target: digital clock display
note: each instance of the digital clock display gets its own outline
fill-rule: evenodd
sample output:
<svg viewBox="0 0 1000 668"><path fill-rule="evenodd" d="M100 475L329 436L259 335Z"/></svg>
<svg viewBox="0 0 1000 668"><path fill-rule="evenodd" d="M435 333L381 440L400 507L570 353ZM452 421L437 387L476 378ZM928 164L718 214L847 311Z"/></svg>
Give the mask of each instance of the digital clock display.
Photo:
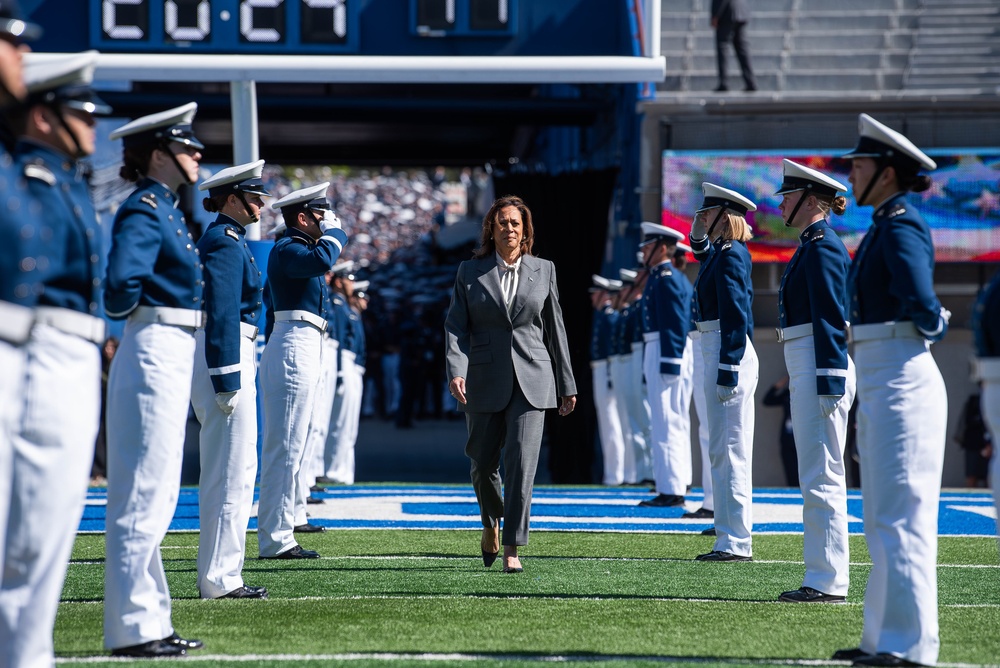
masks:
<svg viewBox="0 0 1000 668"><path fill-rule="evenodd" d="M91 0L91 45L103 51L186 51L202 53L355 53L358 49L358 0Z"/></svg>

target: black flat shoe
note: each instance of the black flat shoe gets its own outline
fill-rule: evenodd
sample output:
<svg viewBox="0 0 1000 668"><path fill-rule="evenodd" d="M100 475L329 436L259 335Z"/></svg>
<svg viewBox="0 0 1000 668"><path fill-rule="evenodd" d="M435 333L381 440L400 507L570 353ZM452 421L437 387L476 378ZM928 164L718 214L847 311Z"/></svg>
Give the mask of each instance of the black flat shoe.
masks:
<svg viewBox="0 0 1000 668"><path fill-rule="evenodd" d="M523 573L523 567L511 567L505 566L503 569L503 573Z"/></svg>
<svg viewBox="0 0 1000 668"><path fill-rule="evenodd" d="M266 588L262 586L254 586L244 585L218 598L243 599L268 599L268 592Z"/></svg>
<svg viewBox="0 0 1000 668"><path fill-rule="evenodd" d="M715 527L709 527L701 532L701 535L708 536L716 536L717 534Z"/></svg>
<svg viewBox="0 0 1000 668"><path fill-rule="evenodd" d="M869 654L860 648L848 648L846 649L842 649L835 651L831 658L832 660L845 661L854 661L864 657L869 656Z"/></svg>
<svg viewBox="0 0 1000 668"><path fill-rule="evenodd" d="M714 511L705 509L704 506L696 510L682 514L682 518L691 519L714 519Z"/></svg>
<svg viewBox="0 0 1000 668"><path fill-rule="evenodd" d="M325 532L326 528L322 526L309 523L295 526L293 530L294 533L318 533Z"/></svg>
<svg viewBox="0 0 1000 668"><path fill-rule="evenodd" d="M748 562L752 561L752 557L733 554L725 551L713 551L708 553L699 555L694 560L713 562Z"/></svg>
<svg viewBox="0 0 1000 668"><path fill-rule="evenodd" d="M814 589L810 587L801 587L799 589L782 593L778 598L778 602L801 603L846 603L846 596L831 595Z"/></svg>
<svg viewBox="0 0 1000 668"><path fill-rule="evenodd" d="M277 555L267 556L260 555L258 559L312 559L319 558L319 553L315 551L303 549L300 545L295 545L290 549Z"/></svg>
<svg viewBox="0 0 1000 668"><path fill-rule="evenodd" d="M658 494L655 498L641 501L638 505L645 507L671 507L684 505L684 497L677 495Z"/></svg>
<svg viewBox="0 0 1000 668"><path fill-rule="evenodd" d="M307 505L311 505L324 504L325 500L319 497L309 496L306 500Z"/></svg>
<svg viewBox="0 0 1000 668"><path fill-rule="evenodd" d="M488 552L484 550L482 552L483 563L486 568L490 568L499 556L499 551L495 552Z"/></svg>
<svg viewBox="0 0 1000 668"><path fill-rule="evenodd" d="M167 643L162 640L156 640L129 646L116 648L111 651L111 656L118 657L155 658L168 657L179 657L186 656L187 652L183 647Z"/></svg>
<svg viewBox="0 0 1000 668"><path fill-rule="evenodd" d="M162 642L166 644L181 648L187 651L203 649L205 644L201 641L196 639L186 639L182 638L175 632L166 638L162 639Z"/></svg>

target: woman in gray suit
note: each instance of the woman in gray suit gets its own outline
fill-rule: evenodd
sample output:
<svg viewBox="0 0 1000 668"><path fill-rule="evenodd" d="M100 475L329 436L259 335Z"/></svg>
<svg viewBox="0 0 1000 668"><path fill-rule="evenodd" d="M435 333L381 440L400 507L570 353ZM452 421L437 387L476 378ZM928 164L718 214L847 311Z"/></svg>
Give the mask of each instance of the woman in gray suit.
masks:
<svg viewBox="0 0 1000 668"><path fill-rule="evenodd" d="M576 404L576 392L553 263L532 256L534 232L530 210L518 196L505 196L495 201L484 219L480 244L473 259L460 264L446 325L447 361L451 391L465 412L469 436L465 451L471 462L471 476L481 513L483 528L481 547L484 565L490 567L499 553L501 516L503 520L504 572L522 572L517 547L528 543L530 501L541 443L545 409L556 408L558 395L560 416L570 415ZM503 449L506 481L501 495L500 460Z"/></svg>

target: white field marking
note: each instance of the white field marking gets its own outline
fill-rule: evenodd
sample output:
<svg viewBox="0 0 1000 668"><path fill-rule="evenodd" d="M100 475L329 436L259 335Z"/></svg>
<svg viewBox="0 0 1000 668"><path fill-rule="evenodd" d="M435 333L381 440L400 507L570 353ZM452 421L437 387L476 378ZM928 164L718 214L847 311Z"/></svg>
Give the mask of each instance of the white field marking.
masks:
<svg viewBox="0 0 1000 668"><path fill-rule="evenodd" d="M642 661L669 664L705 663L743 665L832 666L843 666L844 662L825 660L795 659L758 659L710 657L682 657L651 655L604 655L515 654L427 653L356 652L335 654L272 654L218 655L192 653L181 659L184 663L197 662L264 662L287 663L303 661L398 661L449 662L462 661L473 662L518 661L548 663L584 662L589 663L631 663ZM81 664L120 663L134 660L126 657L114 658L106 657L65 657L56 659L57 664ZM950 663L938 663L938 668L978 668L978 664Z"/></svg>
<svg viewBox="0 0 1000 668"><path fill-rule="evenodd" d="M427 497L403 496L382 496L378 497L354 497L341 499L336 503L313 506L310 510L311 518L333 520L422 521L426 522L439 521L443 518L473 521L479 520L475 515L415 514L403 512L402 505L408 503L427 503ZM674 517L611 517L597 516L573 517L543 516L536 514L535 521L557 524L571 524L586 523L617 526L644 525L690 524L694 526L710 526L712 521ZM802 505L784 504L754 503L754 515L757 523L780 523L803 524ZM434 503L468 503L469 497L444 496L434 498ZM602 502L606 505L635 505L633 500L616 499L613 503ZM598 505L585 500L575 500L574 505ZM862 522L861 518L848 515L848 522ZM533 499L533 505L546 505L538 499ZM557 504L563 500L550 500L546 503Z"/></svg>
<svg viewBox="0 0 1000 668"><path fill-rule="evenodd" d="M456 561L463 562L469 560L478 561L479 557L463 556L419 555L342 555L336 556L319 557L316 561ZM522 555L528 560L535 559L547 561L583 561L639 563L659 562L672 563L694 562L693 559L676 557L672 558L640 557L594 557L548 556L543 555L531 556ZM937 568L974 569L1000 569L1000 563L996 564L938 564ZM770 560L754 559L753 564L803 565L803 561L787 560ZM103 565L105 561L91 560L74 560L69 565ZM871 566L872 562L850 562L849 566ZM160 549L188 549L189 546L177 546L171 548L163 547Z"/></svg>
<svg viewBox="0 0 1000 668"><path fill-rule="evenodd" d="M955 505L948 505L947 508L949 509L973 513L992 519L997 519L997 511L994 505L987 506Z"/></svg>

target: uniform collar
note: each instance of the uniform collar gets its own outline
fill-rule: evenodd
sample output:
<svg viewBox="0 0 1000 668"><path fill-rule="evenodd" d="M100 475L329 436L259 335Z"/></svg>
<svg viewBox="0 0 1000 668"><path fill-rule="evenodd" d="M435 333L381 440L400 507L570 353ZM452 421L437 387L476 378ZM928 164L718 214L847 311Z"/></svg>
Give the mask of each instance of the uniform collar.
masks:
<svg viewBox="0 0 1000 668"><path fill-rule="evenodd" d="M799 238L801 244L804 244L814 238L819 232L827 227L825 219L821 219L812 223L803 230Z"/></svg>
<svg viewBox="0 0 1000 668"><path fill-rule="evenodd" d="M138 189L150 191L166 199L173 204L175 209L179 201L179 197L177 193L161 182L153 178L147 176L142 179L138 185Z"/></svg>
<svg viewBox="0 0 1000 668"><path fill-rule="evenodd" d="M286 231L286 237L297 237L308 242L310 246L316 244L316 240L305 232L296 228L288 227Z"/></svg>
<svg viewBox="0 0 1000 668"><path fill-rule="evenodd" d="M229 225L236 228L237 232L241 235L245 235L246 231L245 227L226 214L220 213L215 223Z"/></svg>
<svg viewBox="0 0 1000 668"><path fill-rule="evenodd" d="M76 161L72 159L61 151L47 144L28 138L22 138L19 143L19 152L24 155L29 155L33 157L39 157L45 161L49 166L58 166L65 172L70 173L74 171L76 167Z"/></svg>
<svg viewBox="0 0 1000 668"><path fill-rule="evenodd" d="M874 209L874 217L880 217L885 215L888 211L893 203L894 203L899 199L905 199L906 192L900 191L895 193L879 204Z"/></svg>

